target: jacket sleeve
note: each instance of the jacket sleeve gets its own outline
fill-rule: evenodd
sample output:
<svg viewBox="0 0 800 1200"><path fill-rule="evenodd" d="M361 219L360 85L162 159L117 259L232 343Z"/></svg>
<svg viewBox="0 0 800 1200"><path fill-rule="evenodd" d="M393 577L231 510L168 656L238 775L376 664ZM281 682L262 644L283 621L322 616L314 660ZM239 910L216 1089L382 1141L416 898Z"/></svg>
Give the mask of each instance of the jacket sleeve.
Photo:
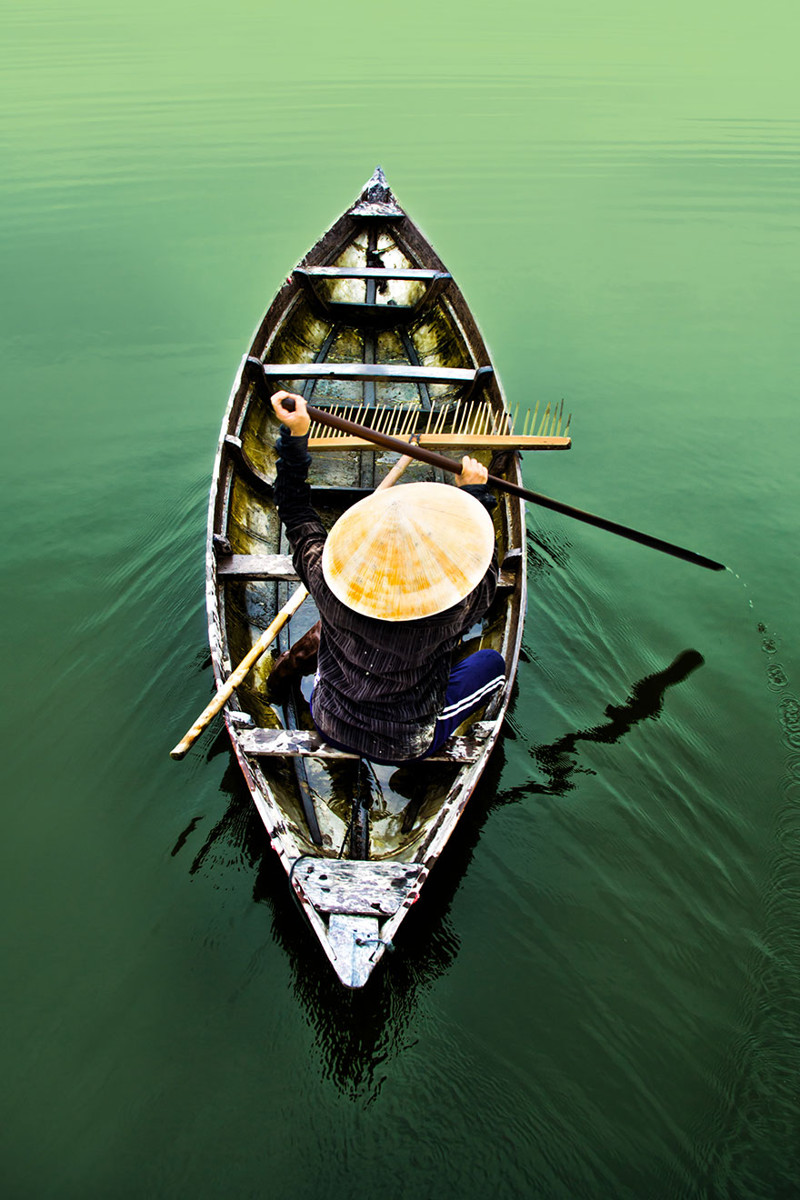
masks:
<svg viewBox="0 0 800 1200"><path fill-rule="evenodd" d="M495 497L487 485L482 484L476 485L466 485L462 486L461 490L479 500L487 510L491 513L496 506L497 502Z"/></svg>
<svg viewBox="0 0 800 1200"><path fill-rule="evenodd" d="M463 602L463 612L460 619L461 627L460 631L461 635L467 632L489 609L496 595L498 579L498 565L497 554L495 549L489 568L481 581Z"/></svg>
<svg viewBox="0 0 800 1200"><path fill-rule="evenodd" d="M280 518L285 528L291 547L294 566L303 583L311 590L310 577L318 570L326 532L321 520L311 504L311 490L308 481L308 471L311 459L308 449L308 435L293 437L286 426L282 426L277 442L278 454L274 495Z"/></svg>
<svg viewBox="0 0 800 1200"><path fill-rule="evenodd" d="M494 600L497 588L499 570L498 566L497 551L495 547L490 565L483 579L464 601L464 609L461 633L463 634L485 614ZM497 501L487 485L464 485L461 490L471 495L482 503L490 514L496 506Z"/></svg>

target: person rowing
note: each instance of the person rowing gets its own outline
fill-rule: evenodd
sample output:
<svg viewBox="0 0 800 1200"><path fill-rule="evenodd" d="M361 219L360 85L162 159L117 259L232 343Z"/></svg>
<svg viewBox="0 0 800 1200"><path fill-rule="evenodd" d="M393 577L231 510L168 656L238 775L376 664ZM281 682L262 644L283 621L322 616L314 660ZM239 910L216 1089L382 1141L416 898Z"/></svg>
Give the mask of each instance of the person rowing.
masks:
<svg viewBox="0 0 800 1200"><path fill-rule="evenodd" d="M327 533L310 500L308 433L310 422L304 398L282 390L271 397L280 428L274 498L291 546L294 568L316 603L320 619L317 641L316 627L278 661L270 683L276 685L298 659L312 659L317 649L311 715L319 734L333 747L361 755L377 763L398 764L425 758L439 749L461 723L505 684L505 662L497 650L481 649L453 665L453 656L464 634L488 611L496 593L498 572L493 521L487 510L496 503L486 484L489 472L480 462L465 455L456 484L413 483L374 493L349 508Z"/></svg>

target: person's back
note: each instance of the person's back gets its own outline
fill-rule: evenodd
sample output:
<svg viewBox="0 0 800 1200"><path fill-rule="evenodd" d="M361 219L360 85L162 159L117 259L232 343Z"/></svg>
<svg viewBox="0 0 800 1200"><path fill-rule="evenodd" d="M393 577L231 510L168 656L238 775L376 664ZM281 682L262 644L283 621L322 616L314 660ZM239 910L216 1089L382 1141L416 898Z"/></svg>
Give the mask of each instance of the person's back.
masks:
<svg viewBox="0 0 800 1200"><path fill-rule="evenodd" d="M494 651L482 651L459 666L459 691L453 692L452 656L463 634L487 611L496 591L497 569L492 522L476 498L441 484L404 485L395 501L367 499L344 514L328 536L311 503L307 476L310 457L307 447L308 420L303 399L294 395L294 412L283 409L282 399L291 394L277 393L272 405L282 424L275 491L277 505L292 548L295 568L317 604L321 622L316 678L312 698L312 716L321 735L332 744L380 762L401 762L420 757L442 742L444 708L464 720L473 694L479 703L504 682L503 658ZM427 535L423 525L432 523L429 511L416 537L405 533L421 506L431 508L431 498L442 501L442 543L453 543L437 564L437 538ZM464 482L474 487L485 484L486 468L465 457ZM411 562L408 570L397 570L398 545L402 565L419 550L423 564ZM446 493L413 494L405 489L446 489ZM397 513L399 509L403 539L396 534ZM382 571L387 555L393 565L391 572Z"/></svg>

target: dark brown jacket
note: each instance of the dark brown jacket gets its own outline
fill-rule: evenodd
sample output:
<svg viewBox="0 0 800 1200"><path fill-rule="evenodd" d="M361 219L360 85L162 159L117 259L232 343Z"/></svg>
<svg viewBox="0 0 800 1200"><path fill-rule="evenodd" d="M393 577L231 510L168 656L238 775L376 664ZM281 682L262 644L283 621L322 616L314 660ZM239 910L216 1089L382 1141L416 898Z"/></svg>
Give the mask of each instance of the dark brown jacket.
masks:
<svg viewBox="0 0 800 1200"><path fill-rule="evenodd" d="M322 624L317 673L312 701L313 719L323 737L377 762L399 762L422 755L432 740L436 718L444 703L453 651L466 631L485 613L494 598L497 582L496 555L482 581L463 601L442 613L414 621L390 622L363 616L343 605L332 593L322 574L322 552L327 532L311 504L307 478L310 461L306 437L294 438L284 426L279 437L275 499L291 545L295 569L316 603ZM490 496L486 489L471 489L473 494Z"/></svg>

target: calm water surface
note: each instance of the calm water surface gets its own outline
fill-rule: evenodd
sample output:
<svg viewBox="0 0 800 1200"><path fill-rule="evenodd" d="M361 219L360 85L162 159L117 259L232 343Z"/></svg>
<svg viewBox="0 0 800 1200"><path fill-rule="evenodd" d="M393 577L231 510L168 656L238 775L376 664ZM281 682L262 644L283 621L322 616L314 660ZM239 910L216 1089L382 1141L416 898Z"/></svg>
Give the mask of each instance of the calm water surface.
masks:
<svg viewBox="0 0 800 1200"><path fill-rule="evenodd" d="M10 1L4 11L0 181L4 376L4 820L1 880L5 932L0 1172L7 1197L292 1196L790 1197L798 1192L800 672L798 596L798 162L797 5L713 6L709 3L518 6L267 6L236 0L217 11L176 1L135 5ZM573 414L573 452L527 460L528 485L712 555L733 569L714 575L546 513L530 512L530 613L516 696L500 750L386 966L363 994L343 995L292 904L222 736L213 734L179 767L166 754L209 695L201 579L205 500L221 411L250 332L281 280L379 163L460 283L483 328L512 403L564 399Z"/></svg>

